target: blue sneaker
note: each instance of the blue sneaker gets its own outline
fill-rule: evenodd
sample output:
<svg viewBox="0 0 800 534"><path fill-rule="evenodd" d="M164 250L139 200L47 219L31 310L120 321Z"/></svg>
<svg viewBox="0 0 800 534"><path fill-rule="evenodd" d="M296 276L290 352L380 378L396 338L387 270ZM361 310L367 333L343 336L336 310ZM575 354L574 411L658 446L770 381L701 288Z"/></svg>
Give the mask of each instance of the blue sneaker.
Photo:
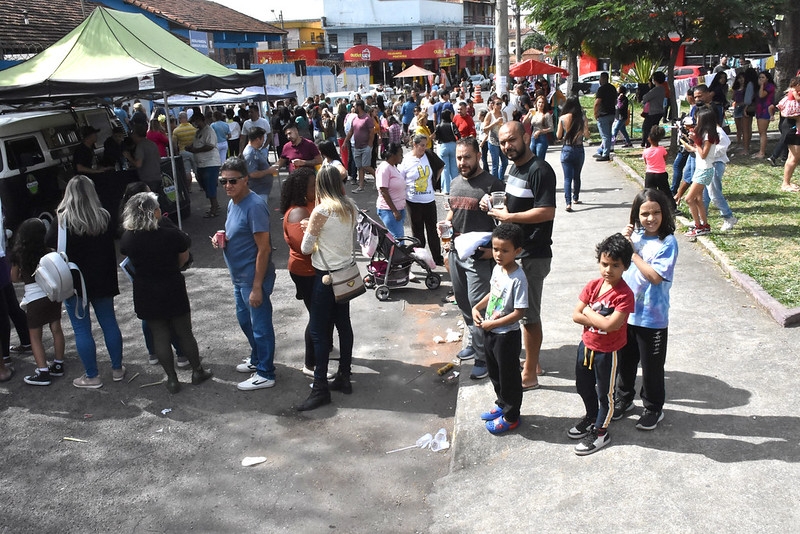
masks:
<svg viewBox="0 0 800 534"><path fill-rule="evenodd" d="M506 421L504 417L499 418L491 421L487 421L485 425L488 431L494 435L498 435L517 428L520 424L519 418L517 421L511 422Z"/></svg>
<svg viewBox="0 0 800 534"><path fill-rule="evenodd" d="M482 379L488 377L488 369L485 365L483 366L474 365L472 371L470 375L470 379L477 380Z"/></svg>
<svg viewBox="0 0 800 534"><path fill-rule="evenodd" d="M475 351L472 346L468 346L461 350L456 356L461 360L469 360L475 358Z"/></svg>
<svg viewBox="0 0 800 534"><path fill-rule="evenodd" d="M497 419L503 415L503 409L496 405L489 411L485 412L481 414L480 418L485 421L489 421Z"/></svg>

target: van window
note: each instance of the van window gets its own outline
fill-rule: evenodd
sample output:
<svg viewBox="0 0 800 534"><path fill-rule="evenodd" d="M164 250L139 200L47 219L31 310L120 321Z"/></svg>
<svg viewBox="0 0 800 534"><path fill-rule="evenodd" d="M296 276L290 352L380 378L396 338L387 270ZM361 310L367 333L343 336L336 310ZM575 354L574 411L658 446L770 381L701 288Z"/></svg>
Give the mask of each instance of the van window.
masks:
<svg viewBox="0 0 800 534"><path fill-rule="evenodd" d="M27 137L23 138L11 140L5 142L5 149L9 165L9 169L14 170L31 167L45 162L45 158L37 139L34 137Z"/></svg>

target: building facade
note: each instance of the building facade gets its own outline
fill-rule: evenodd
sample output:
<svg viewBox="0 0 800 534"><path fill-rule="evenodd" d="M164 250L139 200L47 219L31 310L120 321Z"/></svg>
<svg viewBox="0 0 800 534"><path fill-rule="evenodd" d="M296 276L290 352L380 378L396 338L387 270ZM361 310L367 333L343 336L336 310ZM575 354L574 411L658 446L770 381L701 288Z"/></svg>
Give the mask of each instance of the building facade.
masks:
<svg viewBox="0 0 800 534"><path fill-rule="evenodd" d="M323 7L322 28L327 36L326 51L329 58L339 58L345 62L369 64L374 80L390 84L393 76L413 63L438 73L443 69L455 80L465 68L474 73L488 73L493 63L495 10L495 1L483 0L352 0L345 2L334 0L324 0Z"/></svg>

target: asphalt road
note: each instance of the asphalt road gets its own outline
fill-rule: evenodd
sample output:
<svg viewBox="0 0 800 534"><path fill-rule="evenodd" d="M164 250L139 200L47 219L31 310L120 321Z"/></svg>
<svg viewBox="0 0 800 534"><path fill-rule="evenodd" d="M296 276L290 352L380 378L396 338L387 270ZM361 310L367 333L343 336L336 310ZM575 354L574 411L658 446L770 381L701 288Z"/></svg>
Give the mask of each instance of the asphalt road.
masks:
<svg viewBox="0 0 800 534"><path fill-rule="evenodd" d="M301 374L303 347L302 334L308 317L285 268L288 256L277 212L272 211L274 260L279 272L272 300L277 341L277 387L244 393L234 386L246 377L233 369L250 352L236 321L231 283L220 252L211 248L207 238L224 225L224 218L202 219L207 203L195 191L191 215L183 226L193 239L194 265L186 274L193 314L194 331L205 364L215 372L213 381L192 387L189 371L178 371L184 388L171 396L162 384L141 387L162 380L161 366L148 366L140 325L133 312L130 283L120 275L121 295L114 300L124 339L125 382L112 383L109 361L97 330L99 367L105 386L97 390L78 390L70 382L82 373L66 313L61 321L67 334L67 374L49 387L30 387L21 378L33 370L33 356L15 357L17 371L11 382L0 384L0 443L3 453L0 487L0 532L279 532L324 532L427 531L432 513L427 498L436 480L447 474L452 451L409 450L387 455L387 451L415 443L419 437L443 427L451 434L458 381L445 381L435 372L461 348L457 343L434 345L432 338L457 325L456 307L442 302L450 283L435 291L426 290L421 278L380 303L370 291L353 302L351 315L355 331L353 395L333 394L333 404L301 415L292 408L308 395L310 380ZM267 462L251 467L241 467L243 457L264 456ZM374 207L375 191L356 198L362 207ZM278 206L278 187L274 188L271 205Z"/></svg>

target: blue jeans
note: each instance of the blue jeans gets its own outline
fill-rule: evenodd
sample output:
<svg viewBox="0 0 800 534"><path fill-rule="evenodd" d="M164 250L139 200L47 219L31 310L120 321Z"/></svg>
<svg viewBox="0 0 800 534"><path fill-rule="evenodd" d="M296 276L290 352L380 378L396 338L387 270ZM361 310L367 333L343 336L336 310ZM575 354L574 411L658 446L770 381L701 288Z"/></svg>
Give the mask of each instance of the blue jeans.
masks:
<svg viewBox="0 0 800 534"><path fill-rule="evenodd" d="M671 187L671 191L673 196L677 193L682 177L684 168L688 159L688 152L682 150L678 152L673 163L673 177Z"/></svg>
<svg viewBox="0 0 800 534"><path fill-rule="evenodd" d="M598 128L602 141L601 147L598 151L599 154L604 157L608 157L609 155L612 144L612 138L611 133L614 116L611 114L603 116L597 118L597 122Z"/></svg>
<svg viewBox="0 0 800 534"><path fill-rule="evenodd" d="M448 142L446 143L441 143L439 146L438 154L444 162L445 165L442 174L442 192L449 195L450 185L451 181L459 174L455 155L456 149L456 142Z"/></svg>
<svg viewBox="0 0 800 534"><path fill-rule="evenodd" d="M385 209L378 209L378 214L384 225L395 238L403 237L404 231L405 209L399 210L401 217L400 221L396 220L391 210Z"/></svg>
<svg viewBox="0 0 800 534"><path fill-rule="evenodd" d="M491 174L502 181L504 180L505 172L508 165L508 160L506 156L502 151L499 145L495 145L488 143L490 156L491 155L492 160L491 169Z"/></svg>
<svg viewBox="0 0 800 534"><path fill-rule="evenodd" d="M626 144L632 144L626 127L625 120L619 119L615 119L613 123L612 131L611 136L611 144L612 146L618 134L621 133Z"/></svg>
<svg viewBox="0 0 800 534"><path fill-rule="evenodd" d="M535 154L538 159L544 160L546 155L547 150L549 146L546 132L536 137L535 140L532 136L530 147L531 151Z"/></svg>
<svg viewBox="0 0 800 534"><path fill-rule="evenodd" d="M732 210L722 192L722 177L726 168L726 164L721 161L713 162L714 174L711 184L705 187L703 195L704 202L707 214L710 202L713 201L715 205L720 211L721 216L726 219L733 216Z"/></svg>
<svg viewBox="0 0 800 534"><path fill-rule="evenodd" d="M98 375L96 352L96 345L92 335L92 327L88 303L83 312L83 318L77 318L76 313L76 306L81 303L76 295L67 299L64 303L73 328L77 351L85 369L86 377L93 378ZM115 315L113 297L104 297L89 300L102 331L113 369L120 369L122 365L122 336Z"/></svg>
<svg viewBox="0 0 800 534"><path fill-rule="evenodd" d="M350 317L350 309L349 302L337 303L333 292L332 286L323 284L322 279L326 272L317 270L313 289L309 323L311 336L314 346L316 365L314 372L314 383L323 389L327 389L327 379L329 356L331 345L330 335L331 325L335 325L339 335L340 351L339 372L346 375L351 374L352 353L354 338Z"/></svg>
<svg viewBox="0 0 800 534"><path fill-rule="evenodd" d="M251 347L250 363L256 367L257 374L262 378L275 379L274 355L275 351L275 336L273 324L273 311L270 298L276 278L274 267L270 267L264 279L262 287L262 304L256 308L249 305L249 297L252 290L252 285L234 284L234 292L237 320Z"/></svg>
<svg viewBox="0 0 800 534"><path fill-rule="evenodd" d="M583 145L563 145L561 153L561 160L564 178L564 191L566 203L568 205L579 199L581 184L581 173L585 158L585 153Z"/></svg>
<svg viewBox="0 0 800 534"><path fill-rule="evenodd" d="M695 163L696 161L694 156L688 156L684 167L682 176L682 180L688 184L692 184L692 177L694 173L695 169Z"/></svg>

